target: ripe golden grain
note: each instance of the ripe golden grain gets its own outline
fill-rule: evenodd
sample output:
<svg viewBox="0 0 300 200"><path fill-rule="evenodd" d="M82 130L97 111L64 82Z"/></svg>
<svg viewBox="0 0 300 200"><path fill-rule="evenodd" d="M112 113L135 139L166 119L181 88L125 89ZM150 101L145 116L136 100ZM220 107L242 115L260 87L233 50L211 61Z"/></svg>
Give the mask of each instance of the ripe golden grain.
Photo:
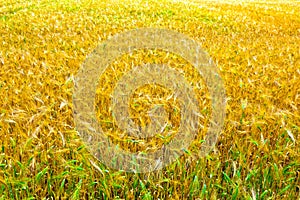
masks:
<svg viewBox="0 0 300 200"><path fill-rule="evenodd" d="M194 198L208 199L235 198L242 199L251 198L296 199L299 195L299 187L300 87L300 52L299 48L300 28L300 6L298 1L268 1L262 2L232 1L225 3L214 1L146 1L140 0L135 2L121 1L12 1L0 2L0 187L0 198L7 199L43 198L80 199L107 198L181 199ZM145 174L130 174L109 169L97 162L88 152L77 133L73 119L72 95L73 91L73 78L85 58L98 44L114 34L138 27L150 27L172 29L187 35L198 41L214 60L225 83L227 96L227 115L224 129L213 152L205 158L191 162L187 154L162 171ZM101 106L109 104L109 95L116 78L131 67L151 58L156 62L167 61L173 67L181 71L185 78L193 85L202 108L203 116L200 123L206 128L210 112L209 107L210 101L204 84L196 85L201 79L185 61L175 55L160 51L138 51L131 55L125 55L110 66L103 76L99 78L99 88L97 95L99 121L108 131L114 124L106 107ZM131 114L139 124L147 123L146 110L156 100L149 100L144 95L131 101L141 105L139 109L131 105ZM176 107L176 103L167 101L168 92L161 88L155 88L156 94L149 85L137 92L150 95L158 95L159 102L172 108ZM162 144L163 139L156 139L133 146L127 143L122 147L137 150L156 147ZM199 134L198 143L191 147L191 151L196 151L204 135ZM111 131L111 137L121 144L123 138L118 139L116 131ZM174 115L171 119L177 128L178 116Z"/></svg>

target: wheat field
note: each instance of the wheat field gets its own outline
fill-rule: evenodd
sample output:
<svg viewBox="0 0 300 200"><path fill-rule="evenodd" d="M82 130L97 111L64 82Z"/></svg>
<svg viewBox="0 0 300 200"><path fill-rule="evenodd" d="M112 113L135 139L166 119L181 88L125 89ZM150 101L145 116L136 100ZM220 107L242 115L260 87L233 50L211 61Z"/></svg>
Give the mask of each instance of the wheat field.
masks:
<svg viewBox="0 0 300 200"><path fill-rule="evenodd" d="M295 0L287 1L253 1L148 0L79 0L75 1L63 0L0 0L0 179L0 199L215 199L299 199L300 195L300 39L300 2ZM142 27L169 29L184 34L198 42L215 63L223 80L226 91L226 114L225 123L216 145L207 156L192 161L189 151L174 162L160 170L146 173L133 173L112 169L99 162L89 151L86 144L82 140L74 122L72 96L74 92L74 78L88 55L101 43L118 33ZM158 139L135 144L133 140L126 140L117 135L109 108L109 96L118 76L131 67L147 60L160 63L163 59L175 68L182 71L186 79L192 83L203 83L201 76L195 74L191 65L178 56L157 50L138 50L132 54L127 54L115 61L99 79L99 86L96 99L98 121L109 134L110 139L124 148L137 151L147 148L155 149L164 140ZM132 101L131 114L135 117L137 123L147 123L148 118L144 112L155 102L136 95ZM203 87L195 92L201 104L203 118L201 124L206 127L210 116L210 100L207 94L207 88ZM166 88L158 88L147 86L138 90L143 93L159 94L164 100L169 92ZM172 115L170 119L174 125L174 130L179 127L178 116ZM202 142L191 145L190 152L198 151ZM208 129L204 128L199 135L201 139Z"/></svg>

